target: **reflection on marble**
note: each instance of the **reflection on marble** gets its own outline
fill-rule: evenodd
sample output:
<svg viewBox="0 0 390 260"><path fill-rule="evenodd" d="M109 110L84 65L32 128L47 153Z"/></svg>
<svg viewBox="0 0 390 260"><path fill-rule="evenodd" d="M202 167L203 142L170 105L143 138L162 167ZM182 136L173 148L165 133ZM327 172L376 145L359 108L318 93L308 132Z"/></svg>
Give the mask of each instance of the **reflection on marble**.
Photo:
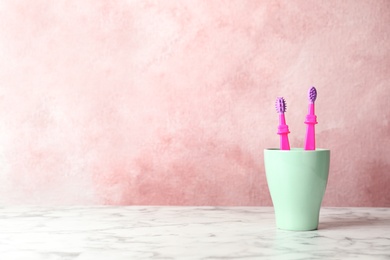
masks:
<svg viewBox="0 0 390 260"><path fill-rule="evenodd" d="M0 259L166 259L342 259L390 259L390 208L322 208L321 213L319 230L304 232L284 231L275 229L273 208L249 207L145 207L138 206L118 207L0 207Z"/></svg>

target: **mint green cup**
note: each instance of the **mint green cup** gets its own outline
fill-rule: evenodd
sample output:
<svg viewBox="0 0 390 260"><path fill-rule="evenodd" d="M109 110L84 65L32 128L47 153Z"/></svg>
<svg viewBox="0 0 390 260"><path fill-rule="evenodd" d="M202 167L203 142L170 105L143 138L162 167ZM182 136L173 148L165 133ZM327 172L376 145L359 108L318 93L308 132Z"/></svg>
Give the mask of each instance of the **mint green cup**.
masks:
<svg viewBox="0 0 390 260"><path fill-rule="evenodd" d="M319 149L308 151L298 148L294 148L290 150L270 149L264 149L264 158L266 177L275 212L276 224L279 229L287 230L304 231L315 230L318 228L320 208L325 191L328 179L330 160L330 150L324 149Z"/></svg>

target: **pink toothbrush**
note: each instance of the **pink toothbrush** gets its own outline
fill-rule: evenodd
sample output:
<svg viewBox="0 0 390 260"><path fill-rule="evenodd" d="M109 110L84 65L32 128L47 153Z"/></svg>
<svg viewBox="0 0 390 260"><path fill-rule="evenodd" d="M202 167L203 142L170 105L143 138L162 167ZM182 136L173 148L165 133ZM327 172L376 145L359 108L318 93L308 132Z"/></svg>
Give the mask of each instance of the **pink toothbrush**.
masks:
<svg viewBox="0 0 390 260"><path fill-rule="evenodd" d="M306 123L307 125L306 139L305 146L305 150L314 150L316 149L315 142L315 124L317 124L317 118L315 114L315 107L314 103L317 97L317 92L315 87L311 87L309 90L309 105L308 114L306 117L305 125Z"/></svg>
<svg viewBox="0 0 390 260"><path fill-rule="evenodd" d="M288 125L286 125L285 115L284 114L286 111L286 103L283 97L278 97L276 100L275 106L278 114L279 114L279 123L278 130L277 134L280 135L280 150L290 150L290 147L288 138L289 130Z"/></svg>

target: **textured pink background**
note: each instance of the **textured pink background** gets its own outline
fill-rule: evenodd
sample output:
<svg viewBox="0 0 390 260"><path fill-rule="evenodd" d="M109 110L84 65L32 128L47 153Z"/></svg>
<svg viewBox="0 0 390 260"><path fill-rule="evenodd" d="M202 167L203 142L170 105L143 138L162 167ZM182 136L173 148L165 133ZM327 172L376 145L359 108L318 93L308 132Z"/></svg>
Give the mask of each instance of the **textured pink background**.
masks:
<svg viewBox="0 0 390 260"><path fill-rule="evenodd" d="M263 148L278 146L277 115L274 109L274 99L281 94L287 99L289 109L286 118L291 130L290 141L293 147L302 147L305 132L306 92L311 85L316 85L319 95L316 110L319 122L317 126L317 145L332 149L332 162L329 182L323 206L390 206L390 131L389 127L390 113L390 1L249 1L95 1L49 1L5 0L0 2L0 204L127 204L212 205L271 205L263 167Z"/></svg>

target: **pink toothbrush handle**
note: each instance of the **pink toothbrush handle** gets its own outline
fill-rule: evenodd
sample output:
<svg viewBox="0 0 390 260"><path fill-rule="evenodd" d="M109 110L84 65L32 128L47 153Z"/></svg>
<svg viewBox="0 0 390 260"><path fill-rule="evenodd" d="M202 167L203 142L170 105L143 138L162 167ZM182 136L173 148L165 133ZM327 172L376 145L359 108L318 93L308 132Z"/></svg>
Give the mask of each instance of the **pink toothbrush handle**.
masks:
<svg viewBox="0 0 390 260"><path fill-rule="evenodd" d="M315 144L315 129L314 124L308 124L307 129L306 135L305 150L314 150L316 149Z"/></svg>
<svg viewBox="0 0 390 260"><path fill-rule="evenodd" d="M309 113L306 117L305 125L306 124L307 124L306 139L305 146L305 150L314 150L316 149L315 140L315 124L317 124L317 122L316 118L317 118L314 113L314 105L312 102L309 106Z"/></svg>
<svg viewBox="0 0 390 260"><path fill-rule="evenodd" d="M278 133L280 136L280 150L290 150L289 139L288 140L289 129L286 123L284 114L280 114L279 118L280 122L278 129Z"/></svg>
<svg viewBox="0 0 390 260"><path fill-rule="evenodd" d="M283 150L290 150L290 147L288 138L287 134L281 134L280 137L280 149Z"/></svg>

